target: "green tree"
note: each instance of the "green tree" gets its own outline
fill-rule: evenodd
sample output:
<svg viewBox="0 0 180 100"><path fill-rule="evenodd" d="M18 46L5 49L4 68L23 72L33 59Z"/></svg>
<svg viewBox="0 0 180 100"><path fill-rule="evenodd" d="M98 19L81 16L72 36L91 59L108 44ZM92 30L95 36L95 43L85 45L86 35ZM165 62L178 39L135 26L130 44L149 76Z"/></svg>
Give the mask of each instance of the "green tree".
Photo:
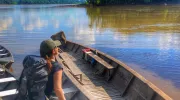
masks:
<svg viewBox="0 0 180 100"><path fill-rule="evenodd" d="M14 1L12 0L0 0L0 4L13 4Z"/></svg>

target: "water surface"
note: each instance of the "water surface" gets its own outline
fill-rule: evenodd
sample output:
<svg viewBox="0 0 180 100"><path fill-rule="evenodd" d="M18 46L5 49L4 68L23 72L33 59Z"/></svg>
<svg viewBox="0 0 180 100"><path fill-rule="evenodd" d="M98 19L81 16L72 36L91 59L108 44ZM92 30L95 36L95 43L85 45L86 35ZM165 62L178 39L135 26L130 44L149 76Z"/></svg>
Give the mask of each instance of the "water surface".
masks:
<svg viewBox="0 0 180 100"><path fill-rule="evenodd" d="M161 88L166 89L168 94L173 95L178 95L180 87L180 27L180 6L176 5L162 6L122 6L93 7L61 7L56 5L52 5L26 6L20 5L22 6L0 6L0 44L5 46L11 50L14 55L15 60L14 67L15 73L17 78L21 72L22 68L21 64L25 55L30 54L39 54L39 46L42 40L49 38L53 34L61 30L65 31L67 39L75 42L98 49L122 61L135 70L136 70L149 80L153 81L154 84L164 86ZM158 77L158 83L153 77Z"/></svg>

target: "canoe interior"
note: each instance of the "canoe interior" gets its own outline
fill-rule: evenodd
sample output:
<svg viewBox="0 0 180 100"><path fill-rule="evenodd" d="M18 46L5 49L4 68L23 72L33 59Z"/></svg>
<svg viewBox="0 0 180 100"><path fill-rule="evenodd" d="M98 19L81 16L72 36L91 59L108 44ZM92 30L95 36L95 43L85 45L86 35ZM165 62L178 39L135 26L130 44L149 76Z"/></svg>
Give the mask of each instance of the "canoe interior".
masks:
<svg viewBox="0 0 180 100"><path fill-rule="evenodd" d="M1 69L0 74L0 100L13 100L16 98L17 92L16 94L17 90L16 92L18 86L18 82L11 73L12 72L7 71L9 70L8 69L4 70L3 73ZM10 93L14 91L16 93Z"/></svg>
<svg viewBox="0 0 180 100"><path fill-rule="evenodd" d="M82 49L88 48L85 46L68 41L67 41L66 45L61 47L61 48L68 57L72 60L74 64L78 67L72 70L79 70L83 77L82 83L85 84L79 88L83 96L85 95L88 99L105 100L103 99L110 100L171 100L171 98L162 91L155 86L150 82L146 80L141 76L139 76L135 73L127 66L124 65L117 60L101 52L91 48L91 51L101 58L106 62L112 66L115 67L111 70L110 71L100 63L97 60L96 64L92 65L90 61L88 61L83 58L84 54L83 55ZM87 89L87 91L82 91L83 89ZM85 100L83 99L78 99L81 100Z"/></svg>
<svg viewBox="0 0 180 100"><path fill-rule="evenodd" d="M4 47L0 45L0 58L2 58L11 57L12 55L10 51L9 51Z"/></svg>

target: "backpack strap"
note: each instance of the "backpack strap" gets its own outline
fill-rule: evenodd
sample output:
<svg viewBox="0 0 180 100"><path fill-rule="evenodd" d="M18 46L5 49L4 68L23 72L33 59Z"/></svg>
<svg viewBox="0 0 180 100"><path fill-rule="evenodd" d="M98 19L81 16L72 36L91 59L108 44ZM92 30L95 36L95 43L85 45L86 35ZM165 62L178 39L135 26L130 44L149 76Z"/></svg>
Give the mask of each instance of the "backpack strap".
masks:
<svg viewBox="0 0 180 100"><path fill-rule="evenodd" d="M18 82L18 86L17 91L19 91L19 93L18 94L15 99L16 100L26 100L27 96L27 88L26 87L28 82L27 81L27 77L23 74L25 73L25 69L23 69L23 72L22 70L21 75ZM24 85L25 86L24 89L22 89L22 86L20 85ZM19 90L21 90L20 92ZM22 90L24 90L23 92ZM25 78L26 78L26 79L25 80Z"/></svg>

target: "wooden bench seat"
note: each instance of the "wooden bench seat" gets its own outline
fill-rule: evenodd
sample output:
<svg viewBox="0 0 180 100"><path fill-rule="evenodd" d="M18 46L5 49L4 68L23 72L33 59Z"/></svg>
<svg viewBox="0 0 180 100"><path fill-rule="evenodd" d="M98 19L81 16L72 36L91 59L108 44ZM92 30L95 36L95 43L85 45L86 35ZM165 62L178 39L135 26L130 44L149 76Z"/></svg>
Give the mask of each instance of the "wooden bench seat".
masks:
<svg viewBox="0 0 180 100"><path fill-rule="evenodd" d="M0 56L4 56L9 54L7 53L3 53L5 54L0 54Z"/></svg>
<svg viewBox="0 0 180 100"><path fill-rule="evenodd" d="M0 49L0 53L2 51L4 51L4 49Z"/></svg>
<svg viewBox="0 0 180 100"><path fill-rule="evenodd" d="M18 93L17 89L11 89L13 90L0 91L0 97L9 96L9 95L13 95Z"/></svg>
<svg viewBox="0 0 180 100"><path fill-rule="evenodd" d="M8 82L12 81L16 81L17 80L13 77L9 77L7 78L2 78L0 79L0 83Z"/></svg>
<svg viewBox="0 0 180 100"><path fill-rule="evenodd" d="M93 58L98 62L108 69L113 69L114 67L109 64L101 58L95 54L90 51L89 52L85 52L87 55Z"/></svg>
<svg viewBox="0 0 180 100"><path fill-rule="evenodd" d="M104 66L102 67L105 67L107 70L107 75L108 73L107 77L107 81L109 81L112 76L114 68L113 66L109 64L97 55L90 51L91 50L87 51L83 50L83 52L86 54L83 56L88 56L92 58L100 64ZM86 59L86 58L85 57L85 59Z"/></svg>

